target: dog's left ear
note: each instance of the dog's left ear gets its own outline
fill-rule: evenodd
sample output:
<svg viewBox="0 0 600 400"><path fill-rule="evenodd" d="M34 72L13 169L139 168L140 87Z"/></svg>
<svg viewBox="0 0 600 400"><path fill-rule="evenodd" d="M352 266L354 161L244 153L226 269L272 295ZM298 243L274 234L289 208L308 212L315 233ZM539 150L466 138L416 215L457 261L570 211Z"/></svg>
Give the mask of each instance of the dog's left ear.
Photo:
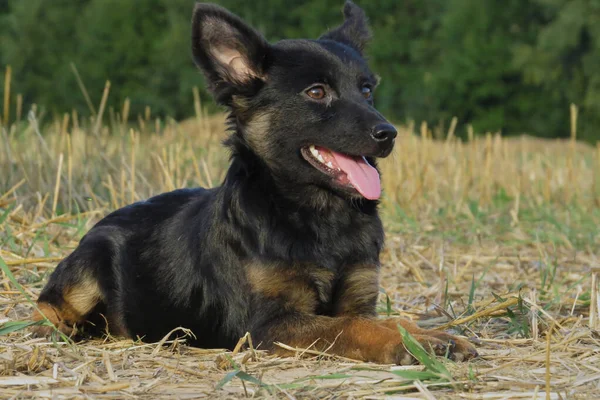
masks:
<svg viewBox="0 0 600 400"><path fill-rule="evenodd" d="M338 27L331 30L320 37L319 39L333 40L347 45L362 53L371 37L371 33L368 24L368 20L363 10L351 1L347 0L344 6L343 11L345 19L344 23Z"/></svg>
<svg viewBox="0 0 600 400"><path fill-rule="evenodd" d="M194 61L204 73L213 88L223 82L235 86L244 85L255 79L264 79L265 73L265 63L269 50L269 44L260 34L235 15L223 8L214 4L198 3L194 10L192 24L192 49Z"/></svg>

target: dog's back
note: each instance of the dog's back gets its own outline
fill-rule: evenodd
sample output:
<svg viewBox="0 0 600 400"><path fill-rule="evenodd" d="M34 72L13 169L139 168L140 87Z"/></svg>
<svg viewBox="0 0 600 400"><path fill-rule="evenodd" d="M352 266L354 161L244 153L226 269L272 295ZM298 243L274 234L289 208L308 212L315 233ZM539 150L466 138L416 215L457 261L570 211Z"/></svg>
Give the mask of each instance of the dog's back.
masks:
<svg viewBox="0 0 600 400"><path fill-rule="evenodd" d="M216 5L200 4L195 9L192 31L193 54L218 102L228 107L233 132L227 142L232 154L231 165L222 186L215 189L180 190L120 209L99 222L84 238L77 249L59 265L39 298L39 310L63 332L73 333L72 326L105 314L110 332L154 342L181 325L192 330L194 344L205 347L231 347L248 330L262 347L275 350L275 340L295 346L316 346L344 356L374 361L403 363L412 361L396 328L399 323L417 335L417 339L440 354L448 353L459 359L476 355L468 342L440 332L424 331L404 320L377 321L375 308L379 290L379 254L383 245L383 228L376 209L381 190L376 158L390 155L397 131L374 109L373 94L377 81L361 54L370 36L363 11L347 1L344 11L346 21L317 40L286 40L272 45L237 17ZM39 333L48 333L49 327L40 327Z"/></svg>

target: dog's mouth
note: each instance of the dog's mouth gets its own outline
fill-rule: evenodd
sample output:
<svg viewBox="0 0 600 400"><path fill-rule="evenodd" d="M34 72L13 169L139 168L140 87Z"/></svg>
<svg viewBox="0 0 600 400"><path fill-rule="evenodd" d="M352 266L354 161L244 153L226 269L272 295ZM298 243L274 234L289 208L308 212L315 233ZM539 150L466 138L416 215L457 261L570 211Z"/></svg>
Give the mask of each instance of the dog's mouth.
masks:
<svg viewBox="0 0 600 400"><path fill-rule="evenodd" d="M340 153L321 147L312 145L301 149L302 156L315 168L331 177L337 184L357 191L365 198L371 200L375 200L379 198L381 194L381 190L380 177L378 171L362 156L352 156Z"/></svg>

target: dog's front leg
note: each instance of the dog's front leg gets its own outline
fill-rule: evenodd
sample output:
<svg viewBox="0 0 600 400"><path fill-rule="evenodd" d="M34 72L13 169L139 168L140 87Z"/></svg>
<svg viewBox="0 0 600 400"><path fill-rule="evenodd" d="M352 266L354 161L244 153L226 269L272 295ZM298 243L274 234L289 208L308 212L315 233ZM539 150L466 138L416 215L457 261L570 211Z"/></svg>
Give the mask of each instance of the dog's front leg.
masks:
<svg viewBox="0 0 600 400"><path fill-rule="evenodd" d="M346 269L341 285L338 297L335 303L335 316L353 316L376 317L376 304L379 292L379 279L377 265L357 265ZM389 318L376 321L379 325L392 331L399 336L398 326L403 327L421 343L425 349L430 350L439 355L446 355L454 360L459 361L470 359L478 355L476 349L467 340L439 331L422 329L410 320L399 318Z"/></svg>
<svg viewBox="0 0 600 400"><path fill-rule="evenodd" d="M405 347L397 325L402 325L428 350L438 355L450 355L457 359L466 359L475 356L473 347L466 341L441 332L424 330L407 320L379 320L376 315L376 304L379 291L378 266L361 265L346 268L333 298L331 315L316 315L320 299L319 289L327 286L328 274L312 274L313 284L293 272L262 268L249 268L250 283L257 297L253 308L260 311L254 315L251 332L256 342L262 342L264 346L281 355L290 355L290 351L273 344L280 342L296 348L310 348L349 358L382 363L409 364L415 361Z"/></svg>
<svg viewBox="0 0 600 400"><path fill-rule="evenodd" d="M378 266L361 265L345 269L338 289L332 299L332 315L316 315L319 302L319 290L313 288L326 287L330 275L311 273L313 284L309 284L302 278L288 271L284 272L262 268L249 269L250 282L257 296L255 309L262 311L255 314L252 332L255 341L262 342L264 346L281 355L290 355L290 351L277 346L274 342L280 342L296 348L310 348L349 358L380 363L409 364L415 361L403 344L402 338L397 328L388 326L377 319L375 309L378 293ZM448 342L429 335L417 335L415 337L425 348L433 350L436 354L444 355L448 347Z"/></svg>
<svg viewBox="0 0 600 400"><path fill-rule="evenodd" d="M350 358L383 363L406 363L411 361L410 356L405 350L399 333L380 324L375 318L375 303L377 296L377 268L354 275L354 279L362 280L362 284L357 282L358 287L370 287L361 294L352 289L340 292L346 307L354 308L353 313L348 309L337 309L337 297L332 289L333 274L325 270L297 270L256 264L247 266L248 281L253 292L252 309L254 310L250 330L255 342L281 355L289 355L291 353L273 343L280 342L296 348L311 348ZM333 307L333 315L318 315L318 309L329 305ZM352 285L351 280L343 280L343 285ZM351 302L350 297L357 301Z"/></svg>
<svg viewBox="0 0 600 400"><path fill-rule="evenodd" d="M271 343L280 342L296 348L309 348L349 358L380 363L409 364L414 361L403 345L401 337L398 332L383 326L373 319L358 317L330 317L317 315L299 314L288 315L283 319L276 319L258 338L270 345L271 351L284 356L292 355L290 351ZM444 346L441 341L434 340L433 346Z"/></svg>

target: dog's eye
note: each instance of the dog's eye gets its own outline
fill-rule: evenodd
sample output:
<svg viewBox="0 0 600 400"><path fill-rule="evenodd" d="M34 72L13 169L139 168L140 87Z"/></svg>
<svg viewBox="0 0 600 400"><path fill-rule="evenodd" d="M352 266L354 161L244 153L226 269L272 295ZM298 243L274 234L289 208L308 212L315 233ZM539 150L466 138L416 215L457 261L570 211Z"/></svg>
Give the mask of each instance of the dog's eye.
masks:
<svg viewBox="0 0 600 400"><path fill-rule="evenodd" d="M363 95L366 99L371 99L372 95L372 91L371 87L367 86L363 86L361 89L361 91Z"/></svg>
<svg viewBox="0 0 600 400"><path fill-rule="evenodd" d="M326 92L323 86L315 86L313 87L312 87L306 91L306 94L313 99L317 100L321 100L325 98L326 94Z"/></svg>

